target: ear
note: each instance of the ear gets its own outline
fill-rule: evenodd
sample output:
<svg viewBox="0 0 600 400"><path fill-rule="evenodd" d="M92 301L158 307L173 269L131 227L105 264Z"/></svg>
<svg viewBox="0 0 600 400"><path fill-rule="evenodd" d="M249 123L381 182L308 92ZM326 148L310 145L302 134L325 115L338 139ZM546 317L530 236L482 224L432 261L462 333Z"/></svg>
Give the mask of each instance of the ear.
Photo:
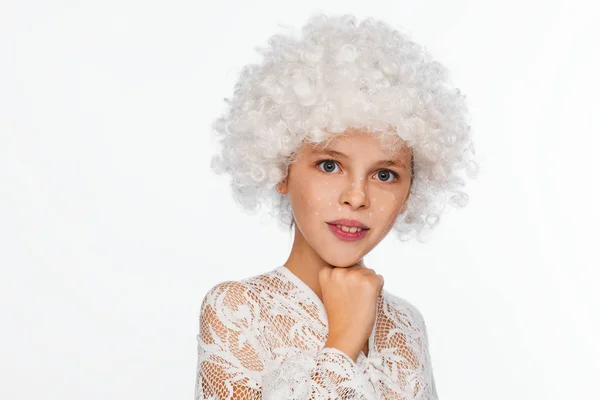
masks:
<svg viewBox="0 0 600 400"><path fill-rule="evenodd" d="M281 194L287 194L288 192L287 178L285 180L277 184L276 187L277 191Z"/></svg>

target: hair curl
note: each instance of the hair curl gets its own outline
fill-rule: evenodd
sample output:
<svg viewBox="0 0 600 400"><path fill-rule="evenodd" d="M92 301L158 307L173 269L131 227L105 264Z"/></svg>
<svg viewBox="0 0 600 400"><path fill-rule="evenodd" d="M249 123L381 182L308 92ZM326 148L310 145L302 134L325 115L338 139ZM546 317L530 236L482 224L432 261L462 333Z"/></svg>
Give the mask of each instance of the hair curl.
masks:
<svg viewBox="0 0 600 400"><path fill-rule="evenodd" d="M447 69L416 43L384 22L369 17L358 24L353 15L329 16L317 14L311 17L299 35L276 34L268 40L270 47L256 49L263 55L263 63L246 65L242 70L231 99L225 99L228 110L212 124L222 150L211 159L211 167L218 174L229 173L234 197L246 213L256 214L264 203L269 204L269 213L277 219L281 228L294 223L289 198L276 190L276 185L286 177L297 150L305 142L321 143L343 133L349 127L364 129L380 139L383 147L393 150L392 139L400 137L412 150L413 177L406 209L396 220L393 229L402 242L416 237L419 241L436 226L447 205L457 208L467 206L470 197L461 189L466 185L462 174L475 179L479 169L470 132L465 96L449 84Z"/></svg>

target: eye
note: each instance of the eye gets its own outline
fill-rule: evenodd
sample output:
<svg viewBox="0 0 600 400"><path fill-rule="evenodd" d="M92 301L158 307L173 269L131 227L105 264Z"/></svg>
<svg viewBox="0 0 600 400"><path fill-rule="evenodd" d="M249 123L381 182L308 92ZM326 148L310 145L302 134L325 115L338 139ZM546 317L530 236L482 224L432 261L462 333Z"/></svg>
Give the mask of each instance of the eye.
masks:
<svg viewBox="0 0 600 400"><path fill-rule="evenodd" d="M328 169L334 168L337 166L337 162L334 160L326 159L328 160L322 160L317 162L316 164L317 166L322 164L328 167ZM333 171L327 170L324 171L330 173L332 172L334 172Z"/></svg>
<svg viewBox="0 0 600 400"><path fill-rule="evenodd" d="M399 179L399 174L393 171L385 169L378 171L377 173L383 182L393 182ZM321 160L316 163L317 166L323 165L325 167L321 169L328 173L333 173L338 165L337 161L330 159L324 159L326 160ZM393 178L390 180L389 178Z"/></svg>
<svg viewBox="0 0 600 400"><path fill-rule="evenodd" d="M390 170L384 169L379 171L378 170L378 174L382 174L383 172L383 180L385 182L393 182L393 181L398 179L399 177L399 175L395 172ZM386 180L385 178L389 176L390 176L394 179L390 180ZM381 177L382 175L378 175Z"/></svg>

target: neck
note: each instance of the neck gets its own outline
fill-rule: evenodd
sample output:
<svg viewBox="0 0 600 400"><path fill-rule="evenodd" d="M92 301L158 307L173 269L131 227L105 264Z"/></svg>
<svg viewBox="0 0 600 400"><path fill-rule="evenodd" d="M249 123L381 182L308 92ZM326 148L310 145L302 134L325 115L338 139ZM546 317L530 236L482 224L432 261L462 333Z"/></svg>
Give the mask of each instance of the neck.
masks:
<svg viewBox="0 0 600 400"><path fill-rule="evenodd" d="M322 296L318 276L321 269L328 265L312 248L308 243L296 225L294 225L294 240L290 254L284 265L312 289L318 297L322 300Z"/></svg>

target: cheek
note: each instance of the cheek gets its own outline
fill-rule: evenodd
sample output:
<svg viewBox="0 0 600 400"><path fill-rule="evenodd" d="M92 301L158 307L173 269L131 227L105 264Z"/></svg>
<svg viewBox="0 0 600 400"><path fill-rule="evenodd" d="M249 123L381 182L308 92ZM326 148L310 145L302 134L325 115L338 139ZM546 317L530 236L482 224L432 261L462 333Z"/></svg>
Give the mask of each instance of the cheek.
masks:
<svg viewBox="0 0 600 400"><path fill-rule="evenodd" d="M313 216L330 216L332 211L337 208L341 208L335 199L335 190L329 182L321 182L307 183L307 184L297 188L297 194L294 205L296 209L306 215Z"/></svg>
<svg viewBox="0 0 600 400"><path fill-rule="evenodd" d="M307 183L297 188L296 205L301 207L297 211L309 216L321 216L332 217L343 210L338 200L338 196L344 188L339 185L333 180L324 180L319 182ZM400 194L381 191L376 191L371 196L371 202L368 217L370 220L375 219L392 220L396 217L398 212L402 205L399 200ZM365 192L361 192L361 195L365 196Z"/></svg>
<svg viewBox="0 0 600 400"><path fill-rule="evenodd" d="M371 211L369 213L369 218L380 217L386 219L393 219L396 215L401 207L402 206L398 200L399 196L394 193L380 193L372 197L371 207Z"/></svg>
<svg viewBox="0 0 600 400"><path fill-rule="evenodd" d="M399 214L399 212L402 206L401 202L399 201L400 195L392 193L386 193L380 195L377 202L373 203L372 212L373 216L369 218L379 218L383 226L383 234L386 235L390 232Z"/></svg>
<svg viewBox="0 0 600 400"><path fill-rule="evenodd" d="M316 208L315 211L323 214L331 216L331 213L336 213L343 210L338 201L340 191L343 189L333 181L326 180L315 185L313 191L313 198L312 205Z"/></svg>
<svg viewBox="0 0 600 400"><path fill-rule="evenodd" d="M315 215L331 215L330 212L341 212L342 208L339 203L338 198L340 191L345 189L342 187L337 187L335 182L329 181L324 181L319 183L309 184L303 187L300 193L302 193L302 201L306 208L306 212ZM387 192L372 193L370 209L368 215L368 219L377 218L389 219L393 218L402 205L398 202L399 195ZM367 195L363 192L361 192L362 197Z"/></svg>

